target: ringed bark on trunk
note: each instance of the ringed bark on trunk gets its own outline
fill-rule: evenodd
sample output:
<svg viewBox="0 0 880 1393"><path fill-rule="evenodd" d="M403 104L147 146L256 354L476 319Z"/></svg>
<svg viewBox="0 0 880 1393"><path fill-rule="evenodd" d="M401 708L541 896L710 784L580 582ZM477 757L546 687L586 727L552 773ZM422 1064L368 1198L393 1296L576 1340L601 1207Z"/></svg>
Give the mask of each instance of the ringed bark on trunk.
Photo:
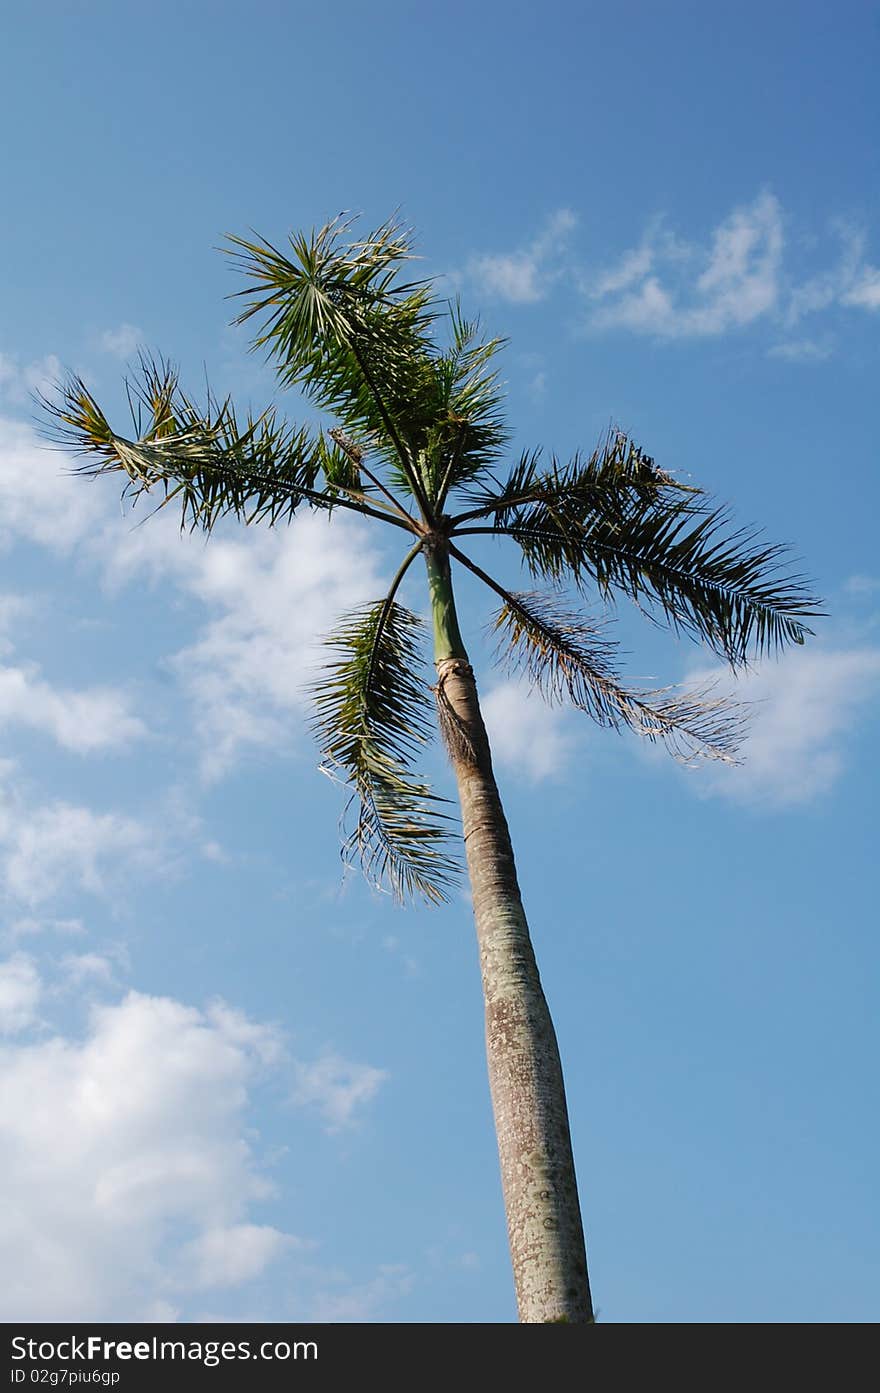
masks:
<svg viewBox="0 0 880 1393"><path fill-rule="evenodd" d="M486 1050L520 1322L592 1323L593 1315L561 1064L554 1028L541 984L520 894L510 836L493 773L489 744L479 705L476 684L457 625L447 556L427 553L435 626L438 712L457 780L478 940L486 1016Z"/></svg>

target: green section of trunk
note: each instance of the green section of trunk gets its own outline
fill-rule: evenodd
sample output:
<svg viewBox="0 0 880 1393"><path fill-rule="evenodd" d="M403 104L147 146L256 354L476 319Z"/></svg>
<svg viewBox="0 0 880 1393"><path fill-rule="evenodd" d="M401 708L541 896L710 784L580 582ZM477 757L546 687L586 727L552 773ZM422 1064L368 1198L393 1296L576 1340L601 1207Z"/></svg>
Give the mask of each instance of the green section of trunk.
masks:
<svg viewBox="0 0 880 1393"><path fill-rule="evenodd" d="M424 549L431 601L434 631L435 662L450 658L467 659L467 654L459 628L454 600L448 552L437 546L426 545Z"/></svg>

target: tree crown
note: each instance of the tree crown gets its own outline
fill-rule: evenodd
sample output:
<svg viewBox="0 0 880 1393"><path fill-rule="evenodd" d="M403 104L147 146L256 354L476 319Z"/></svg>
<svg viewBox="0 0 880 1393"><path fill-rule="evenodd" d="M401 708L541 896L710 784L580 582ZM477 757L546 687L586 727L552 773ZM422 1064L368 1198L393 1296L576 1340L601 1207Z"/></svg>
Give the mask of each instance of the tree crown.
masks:
<svg viewBox="0 0 880 1393"><path fill-rule="evenodd" d="M563 462L536 449L504 464L510 441L494 359L503 344L434 295L432 281L407 278L413 254L412 234L392 220L358 241L351 220L339 219L313 232L292 235L284 252L263 239L228 238L230 254L246 281L237 323L257 322L252 347L267 352L282 386L298 386L328 417L326 429L291 425L272 408L240 418L230 398L190 396L168 360L142 355L127 384L133 429L117 433L82 378L73 375L40 401L51 438L84 457L81 474L121 473L132 504L145 494L180 507L182 528L210 533L223 517L275 525L290 522L300 508L352 511L410 534L411 545L384 599L344 618L329 642L333 655L315 689L315 725L327 771L349 783L357 813L343 853L360 858L372 880L397 892L442 900L455 870L441 801L413 771L430 731L430 690L421 668L420 620L397 602L398 588L415 558L428 548L470 571L501 601L494 621L500 660L526 676L551 702L566 700L601 724L663 741L680 758L734 759L742 712L713 691L632 690L621 681L606 619L584 608L591 595L606 605L627 597L652 619L701 642L736 670L756 656L805 640L808 620L821 613L803 578L787 569L787 549L739 527L699 489L679 482L625 435L612 430L594 451ZM462 539L481 535L512 542L536 589L516 592L501 584L460 547Z"/></svg>

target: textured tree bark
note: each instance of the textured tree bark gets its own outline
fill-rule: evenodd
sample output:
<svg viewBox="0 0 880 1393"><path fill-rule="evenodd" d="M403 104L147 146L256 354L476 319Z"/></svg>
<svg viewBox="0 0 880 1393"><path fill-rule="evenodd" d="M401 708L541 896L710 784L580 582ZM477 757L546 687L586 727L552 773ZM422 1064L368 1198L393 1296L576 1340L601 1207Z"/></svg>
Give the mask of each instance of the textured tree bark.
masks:
<svg viewBox="0 0 880 1393"><path fill-rule="evenodd" d="M509 832L493 772L489 744L479 705L476 684L456 624L447 557L427 556L434 607L438 714L457 780L479 949L485 1003L487 1060L520 1322L592 1323L593 1315L562 1072L555 1032L541 984L522 903Z"/></svg>

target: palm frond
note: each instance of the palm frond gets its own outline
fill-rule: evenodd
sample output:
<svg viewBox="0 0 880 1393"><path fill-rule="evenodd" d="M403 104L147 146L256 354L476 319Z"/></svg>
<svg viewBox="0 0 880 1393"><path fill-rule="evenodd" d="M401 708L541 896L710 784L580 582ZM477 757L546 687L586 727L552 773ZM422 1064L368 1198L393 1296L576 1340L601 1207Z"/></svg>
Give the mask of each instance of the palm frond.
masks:
<svg viewBox="0 0 880 1393"><path fill-rule="evenodd" d="M662 741L679 760L688 763L707 758L732 763L742 736L743 707L707 688L675 691L671 688L638 690L624 686L616 670L617 645L605 638L605 626L567 610L556 595L533 593L510 593L493 622L499 639L498 658L512 671L525 674L551 704L569 702L601 725L619 730L626 728L652 741Z"/></svg>
<svg viewBox="0 0 880 1393"><path fill-rule="evenodd" d="M457 302L450 306L451 346L437 356L434 362L436 387L425 450L430 495L438 510L442 510L448 494L480 476L499 455L511 437L503 412L504 394L492 362L505 343L502 338L486 339L481 336L479 321L465 321Z"/></svg>
<svg viewBox="0 0 880 1393"><path fill-rule="evenodd" d="M251 284L235 294L248 300L235 322L242 323L261 315L264 323L253 344L267 348L283 369L310 367L318 344L326 338L345 345L362 332L370 309L409 305L426 289L425 282L398 283L399 268L413 257L411 233L395 220L389 220L363 240L344 241L356 219L342 216L313 231L289 236L290 256L259 236L253 242L232 234L227 236L233 260Z"/></svg>
<svg viewBox="0 0 880 1393"><path fill-rule="evenodd" d="M800 644L810 631L806 621L822 613L804 578L787 570L788 548L764 542L756 530L732 528L726 510L710 506L700 491L681 484L621 436L589 459L540 471L536 455L523 457L506 482L493 492L476 490L471 494L478 507L455 520L458 534L486 531L514 539L532 576L559 585L572 583L584 591L593 583L606 601L618 593L628 596L653 617L704 642L733 666L745 665L751 653L759 655L791 642ZM488 528L469 525L483 517L492 520Z"/></svg>
<svg viewBox="0 0 880 1393"><path fill-rule="evenodd" d="M392 220L361 241L344 242L353 225L351 219L339 219L312 233L291 236L289 256L266 241L229 237L235 262L251 283L239 293L248 300L236 323L258 316L263 320L253 346L267 349L283 382L300 386L318 405L336 414L346 429L375 437L399 483L426 505L412 448L405 440L406 429L430 353L430 330L435 314L429 281L402 281L400 269L413 256L411 234Z"/></svg>
<svg viewBox="0 0 880 1393"><path fill-rule="evenodd" d="M160 507L177 500L183 529L211 531L220 518L230 515L247 523L266 521L271 525L290 521L302 503L323 511L339 505L405 525L398 519L372 511L367 499L356 502L341 496L353 472L344 454L305 427L297 428L279 419L273 409L240 421L230 399L218 399L209 390L205 404L198 404L180 389L176 369L162 360L142 356L138 373L126 382L132 421L130 437L115 431L83 379L75 376L60 384L52 395L39 395L49 438L87 460L75 471L88 476L119 473L124 477L123 497L133 504L144 495L157 495Z"/></svg>
<svg viewBox="0 0 880 1393"><path fill-rule="evenodd" d="M525 517L539 522L543 509L565 507L567 514L582 523L595 514L626 513L637 503L664 497L668 499L685 494L698 494L699 490L684 484L657 466L656 461L621 432L612 430L589 457L577 455L563 465L553 456L548 467L541 468L542 451L524 452L504 481L493 480L491 487L481 481L463 493L465 498L475 506L457 518L459 525L483 517L491 517L499 524L519 521L523 510L527 510Z"/></svg>
<svg viewBox="0 0 880 1393"><path fill-rule="evenodd" d="M805 621L823 613L805 578L788 570L789 549L783 545L766 543L756 529L732 529L726 509L705 510L686 505L669 508L650 505L625 519L598 518L578 538L571 573L578 579L591 575L605 599L617 590L675 629L702 641L734 667L746 666L751 654L761 656L791 643L802 644L811 630ZM546 550L546 536L525 540L524 553L532 562Z"/></svg>
<svg viewBox="0 0 880 1393"><path fill-rule="evenodd" d="M359 860L369 878L378 886L390 888L399 900L415 892L434 902L445 900L458 868L444 849L451 820L438 810L445 802L413 773L413 759L432 734L432 705L427 684L420 674L423 663L418 642L423 622L390 598L347 615L327 644L339 655L312 690L316 708L315 727L323 754L325 771L352 786L351 804L356 805L356 821L342 848L346 861Z"/></svg>
<svg viewBox="0 0 880 1393"><path fill-rule="evenodd" d="M525 504L538 501L539 480L542 474L540 467L543 451L539 448L531 451L523 451L503 482L493 475L489 475L490 483L483 480L462 490L462 497L476 506L464 513L455 515L455 524L457 528L480 519L492 520L500 527Z"/></svg>
<svg viewBox="0 0 880 1393"><path fill-rule="evenodd" d="M253 346L267 348L284 383L298 385L322 407L333 412L356 437L366 438L381 454L395 482L416 497L425 514L439 513L448 490L473 479L499 454L509 437L502 413L502 393L491 363L503 340L480 338L479 325L465 320L456 304L450 307L451 344L441 351L434 342L431 331L438 312L429 281L404 281L399 272L412 255L410 234L393 222L384 225L361 242L346 243L352 221L338 219L310 235L293 236L285 253L266 241L230 237L236 262L251 284L241 293L248 301L237 322L258 316L262 322Z"/></svg>

